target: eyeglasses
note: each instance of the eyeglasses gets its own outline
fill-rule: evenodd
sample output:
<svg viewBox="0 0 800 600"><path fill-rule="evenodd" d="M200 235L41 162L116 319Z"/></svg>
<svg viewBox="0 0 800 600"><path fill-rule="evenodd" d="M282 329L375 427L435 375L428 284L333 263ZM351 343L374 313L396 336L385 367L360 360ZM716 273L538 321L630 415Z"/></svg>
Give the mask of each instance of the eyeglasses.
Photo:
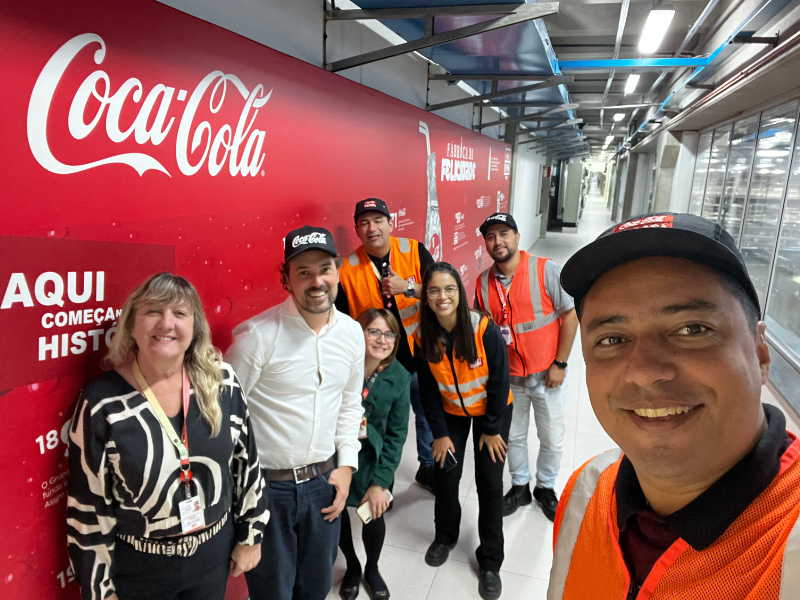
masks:
<svg viewBox="0 0 800 600"><path fill-rule="evenodd" d="M397 338L397 336L394 332L390 331L382 331L378 329L372 328L366 329L366 332L368 337L373 340L378 340L382 336L390 343L394 343Z"/></svg>
<svg viewBox="0 0 800 600"><path fill-rule="evenodd" d="M438 288L429 288L427 291L427 296L430 298L435 299L440 297L443 292L449 299L455 297L458 293L458 286L447 286L442 290Z"/></svg>

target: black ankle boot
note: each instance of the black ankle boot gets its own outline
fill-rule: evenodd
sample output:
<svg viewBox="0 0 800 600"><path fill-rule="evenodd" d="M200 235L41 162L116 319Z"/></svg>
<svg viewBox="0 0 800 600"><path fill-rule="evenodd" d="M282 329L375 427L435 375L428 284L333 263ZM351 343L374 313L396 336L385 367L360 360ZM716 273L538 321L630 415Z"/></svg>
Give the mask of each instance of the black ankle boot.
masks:
<svg viewBox="0 0 800 600"><path fill-rule="evenodd" d="M346 571L340 588L339 595L342 600L353 600L359 595L359 586L361 578L361 569L360 564L352 568L348 567Z"/></svg>
<svg viewBox="0 0 800 600"><path fill-rule="evenodd" d="M518 507L527 505L532 502L532 498L529 486L530 485L526 484L520 486L512 485L512 487L504 497L503 502L502 515L505 517L514 513Z"/></svg>

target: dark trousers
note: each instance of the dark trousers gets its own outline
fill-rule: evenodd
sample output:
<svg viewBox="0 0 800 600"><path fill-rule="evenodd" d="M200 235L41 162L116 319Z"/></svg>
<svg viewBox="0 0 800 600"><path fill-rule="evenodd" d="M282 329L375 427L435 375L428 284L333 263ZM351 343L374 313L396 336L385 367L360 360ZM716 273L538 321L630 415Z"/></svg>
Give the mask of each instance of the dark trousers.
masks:
<svg viewBox="0 0 800 600"><path fill-rule="evenodd" d="M225 595L234 543L233 519L230 515L227 523L214 537L199 546L195 554L190 557L180 557L143 553L120 540L116 541L114 553L114 583L118 600L223 600Z"/></svg>
<svg viewBox="0 0 800 600"><path fill-rule="evenodd" d="M483 417L455 416L445 412L445 419L458 463L451 471L445 472L437 463L434 474L436 542L452 545L458 541L461 515L461 508L459 500L459 484L462 474L468 436L472 427L474 449L476 486L479 499L479 514L478 527L480 544L476 551L476 556L481 569L498 572L504 558L504 548L502 507L503 501L503 475L504 463L499 460L493 464L487 448L478 449L480 438L483 432ZM512 411L510 405L505 412L501 429L501 437L507 442L511 421Z"/></svg>
<svg viewBox="0 0 800 600"><path fill-rule="evenodd" d="M332 586L332 568L337 552L341 519L337 518L333 523L324 520L321 510L330 506L335 498L335 488L327 482L331 471L324 475L300 484L272 481L268 483L270 518L266 528L262 548L262 559L258 566L245 574L251 600L324 600Z"/></svg>
<svg viewBox="0 0 800 600"><path fill-rule="evenodd" d="M415 418L415 426L418 460L422 466L431 467L434 463L431 447L434 438L424 413L424 410L420 396L417 372L411 375L410 390L410 399L411 405Z"/></svg>

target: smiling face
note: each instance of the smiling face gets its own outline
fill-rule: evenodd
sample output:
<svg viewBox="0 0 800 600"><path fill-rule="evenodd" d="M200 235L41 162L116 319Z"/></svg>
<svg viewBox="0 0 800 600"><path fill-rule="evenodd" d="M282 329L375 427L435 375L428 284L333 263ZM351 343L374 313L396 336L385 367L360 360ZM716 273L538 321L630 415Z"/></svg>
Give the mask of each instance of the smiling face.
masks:
<svg viewBox="0 0 800 600"><path fill-rule="evenodd" d="M379 258L384 256L390 251L390 237L393 227L390 219L383 214L375 212L371 212L359 216L355 225L356 231L368 254Z"/></svg>
<svg viewBox="0 0 800 600"><path fill-rule="evenodd" d="M516 254L519 243L519 234L507 225L499 225L493 225L487 229L485 237L485 243L487 251L496 263L503 263L509 261Z"/></svg>
<svg viewBox="0 0 800 600"><path fill-rule="evenodd" d="M174 304L156 304L144 303L137 308L134 322L133 335L138 347L138 358L140 362L162 361L172 359L176 360L182 357L191 344L194 332L194 317L188 302L182 301Z"/></svg>
<svg viewBox="0 0 800 600"><path fill-rule="evenodd" d="M685 259L659 257L639 259L610 270L597 281L586 296L581 317L581 336L590 400L595 413L603 428L628 456L638 472L645 472L654 477L699 481L729 469L752 447L761 429L764 417L760 402L761 387L768 375L769 355L763 338L764 324L754 334L736 297L712 269Z"/></svg>
<svg viewBox="0 0 800 600"><path fill-rule="evenodd" d="M458 283L452 275L442 272L435 272L428 281L426 292L428 305L436 315L439 320L447 319L456 313L459 301Z"/></svg>
<svg viewBox="0 0 800 600"><path fill-rule="evenodd" d="M290 260L288 267L288 288L299 310L314 314L321 314L330 310L336 298L339 279L334 257L329 253L318 250L309 250Z"/></svg>
<svg viewBox="0 0 800 600"><path fill-rule="evenodd" d="M390 356L397 342L394 333L389 325L383 317L378 317L368 324L364 331L367 357L372 358L380 362L382 362ZM373 336L378 335L374 332L379 332L380 336L373 340ZM392 340L387 339L386 334L393 338Z"/></svg>

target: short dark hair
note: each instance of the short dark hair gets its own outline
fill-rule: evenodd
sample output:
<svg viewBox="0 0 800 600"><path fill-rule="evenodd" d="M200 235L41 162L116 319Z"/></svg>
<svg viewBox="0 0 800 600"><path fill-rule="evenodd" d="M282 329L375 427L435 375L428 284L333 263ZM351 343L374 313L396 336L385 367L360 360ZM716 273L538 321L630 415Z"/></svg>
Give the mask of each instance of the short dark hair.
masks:
<svg viewBox="0 0 800 600"><path fill-rule="evenodd" d="M444 357L439 340L445 334L434 312L427 304L427 291L430 278L436 273L444 273L453 277L458 287L459 298L456 315L457 319L454 334L453 354L460 360L472 363L477 362L478 354L471 320L469 303L465 289L458 272L451 264L444 262L435 262L428 267L423 275L421 299L422 306L419 330L420 334L422 355L425 360L432 363L439 363Z"/></svg>
<svg viewBox="0 0 800 600"><path fill-rule="evenodd" d="M380 367L384 368L390 365L395 358L401 341L401 334L399 325L396 318L389 310L382 308L369 308L364 311L358 316L356 320L361 326L362 330L366 331L367 327L378 318L383 318L396 337L393 349L389 356L380 363Z"/></svg>
<svg viewBox="0 0 800 600"><path fill-rule="evenodd" d="M718 277L723 288L735 298L743 310L748 327L751 333L755 335L757 331L757 325L761 318L760 311L750 295L738 280L724 271L714 268L704 263L700 263L712 270ZM585 301L587 294L585 294L575 308L579 320L581 319Z"/></svg>

